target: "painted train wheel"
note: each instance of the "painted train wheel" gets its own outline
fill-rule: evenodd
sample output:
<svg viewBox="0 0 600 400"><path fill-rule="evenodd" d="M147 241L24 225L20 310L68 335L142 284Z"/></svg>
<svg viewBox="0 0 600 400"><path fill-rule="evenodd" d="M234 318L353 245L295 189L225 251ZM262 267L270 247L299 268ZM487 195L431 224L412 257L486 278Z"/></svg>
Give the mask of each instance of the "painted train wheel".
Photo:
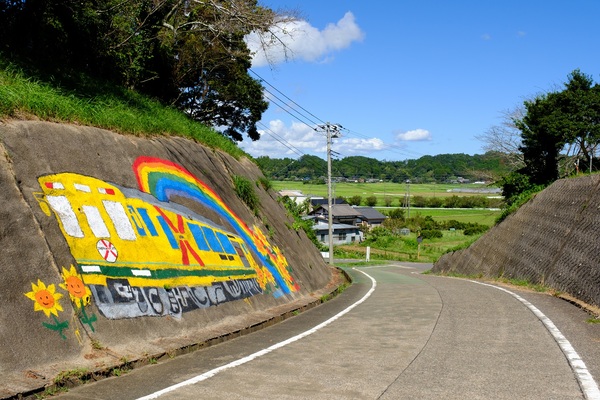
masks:
<svg viewBox="0 0 600 400"><path fill-rule="evenodd" d="M99 240L97 243L97 249L100 254L106 261L111 262L115 262L118 256L118 252L116 248L110 241L106 240Z"/></svg>

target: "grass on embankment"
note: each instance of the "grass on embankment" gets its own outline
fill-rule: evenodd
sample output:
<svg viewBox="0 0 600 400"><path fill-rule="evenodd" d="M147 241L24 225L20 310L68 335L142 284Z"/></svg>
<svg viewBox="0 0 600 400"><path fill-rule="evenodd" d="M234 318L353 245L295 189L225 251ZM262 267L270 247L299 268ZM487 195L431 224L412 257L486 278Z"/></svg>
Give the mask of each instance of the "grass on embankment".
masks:
<svg viewBox="0 0 600 400"><path fill-rule="evenodd" d="M180 111L167 107L156 101L130 90L97 82L84 76L75 77L68 85L58 84L50 78L46 79L37 78L16 65L3 59L0 54L0 119L38 119L47 121L69 123L98 127L120 133L141 136L169 135L187 137L212 148L220 149L237 158L245 154L236 144L213 129L192 120Z"/></svg>

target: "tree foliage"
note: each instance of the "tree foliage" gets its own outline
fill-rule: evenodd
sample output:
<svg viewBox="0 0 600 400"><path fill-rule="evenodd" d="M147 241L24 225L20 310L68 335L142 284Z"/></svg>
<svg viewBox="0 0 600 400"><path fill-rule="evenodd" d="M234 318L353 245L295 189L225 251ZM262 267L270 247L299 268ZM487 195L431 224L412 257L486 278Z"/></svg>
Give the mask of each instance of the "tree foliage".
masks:
<svg viewBox="0 0 600 400"><path fill-rule="evenodd" d="M71 81L79 72L139 91L187 112L192 118L223 130L225 134L235 140L241 140L244 132L255 141L259 137L256 126L268 104L263 100L263 89L260 83L248 75L252 56L243 38L251 32L265 33L270 31L279 17L272 10L259 6L256 0L89 0L74 1L54 0L5 0L0 3L0 47L4 53L17 57L26 64L35 66L60 84Z"/></svg>
<svg viewBox="0 0 600 400"><path fill-rule="evenodd" d="M341 178L349 180L365 180L374 179L402 183L409 179L415 183L448 182L462 177L474 180L487 179L490 175L497 176L505 175L511 171L510 166L506 161L504 156L498 152L489 152L482 155L452 154L444 154L433 156L424 156L418 159L402 161L383 161L367 157L346 157L342 159L332 161L332 176L337 179ZM290 158L276 159L264 156L255 159L265 175L274 180L311 180L327 176L327 162L319 157L310 155L305 155L296 160Z"/></svg>
<svg viewBox="0 0 600 400"><path fill-rule="evenodd" d="M521 132L521 144L519 148L523 156L524 166L503 179L503 191L508 204L521 193L542 186L546 186L567 173L574 168L565 168L561 171L561 165L568 166L576 165L591 171L599 169L593 162L595 151L600 141L600 86L594 83L591 77L575 69L569 76L563 90L544 94L524 103L525 113L521 119L515 119L515 125Z"/></svg>

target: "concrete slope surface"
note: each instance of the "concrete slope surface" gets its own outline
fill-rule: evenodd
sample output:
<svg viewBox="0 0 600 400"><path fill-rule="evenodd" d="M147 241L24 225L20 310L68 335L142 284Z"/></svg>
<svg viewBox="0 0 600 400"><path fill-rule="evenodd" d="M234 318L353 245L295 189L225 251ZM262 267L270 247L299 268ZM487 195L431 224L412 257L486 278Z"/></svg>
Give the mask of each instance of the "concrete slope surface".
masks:
<svg viewBox="0 0 600 400"><path fill-rule="evenodd" d="M600 305L600 244L597 237L600 227L600 174L559 180L538 194L515 213L493 228L468 248L444 255L434 265L433 270L437 272L453 272L470 275L480 275L493 278L501 277L521 279L553 288L597 309Z"/></svg>
<svg viewBox="0 0 600 400"><path fill-rule="evenodd" d="M182 138L161 137L147 138L124 136L100 129L43 122L10 121L0 124L0 269L2 273L0 319L0 398L30 392L51 384L57 376L76 375L84 371L101 371L146 358L169 354L255 325L316 301L340 285L340 274L329 267L303 232L295 230L276 193L257 184L262 176L256 165L244 158L237 160L228 155ZM235 188L235 179L256 195L256 209L250 210Z"/></svg>

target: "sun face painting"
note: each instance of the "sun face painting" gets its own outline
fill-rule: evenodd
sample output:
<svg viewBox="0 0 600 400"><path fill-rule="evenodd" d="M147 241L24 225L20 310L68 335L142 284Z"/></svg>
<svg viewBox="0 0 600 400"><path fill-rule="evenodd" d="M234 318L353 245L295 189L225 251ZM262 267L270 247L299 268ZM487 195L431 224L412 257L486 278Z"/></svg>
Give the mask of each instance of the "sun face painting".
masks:
<svg viewBox="0 0 600 400"><path fill-rule="evenodd" d="M59 284L61 288L69 292L70 298L73 303L82 307L83 307L89 304L91 300L91 290L86 286L73 265L72 264L69 270L68 270L63 267L62 273L63 283Z"/></svg>
<svg viewBox="0 0 600 400"><path fill-rule="evenodd" d="M155 316L168 315L179 316L183 312L262 294L278 296L298 290L288 271L288 263L279 249L271 245L257 228L251 229L207 186L180 166L168 161L154 158L140 157L133 166L141 190L121 187L95 178L73 173L65 173L42 176L38 179L43 192L38 200L42 209L49 216L54 214L77 264L69 270L63 269L64 289L68 290L72 299L85 301L88 289L102 314L109 318L128 318L146 315ZM224 228L182 206L169 202L173 195L186 197L216 212L233 228L233 232Z"/></svg>
<svg viewBox="0 0 600 400"><path fill-rule="evenodd" d="M55 284L51 284L47 286L42 281L38 279L37 285L32 282L32 291L24 294L29 298L34 301L34 311L42 311L49 318L51 314L57 317L59 312L64 310L58 301L62 298L62 294L56 292Z"/></svg>

